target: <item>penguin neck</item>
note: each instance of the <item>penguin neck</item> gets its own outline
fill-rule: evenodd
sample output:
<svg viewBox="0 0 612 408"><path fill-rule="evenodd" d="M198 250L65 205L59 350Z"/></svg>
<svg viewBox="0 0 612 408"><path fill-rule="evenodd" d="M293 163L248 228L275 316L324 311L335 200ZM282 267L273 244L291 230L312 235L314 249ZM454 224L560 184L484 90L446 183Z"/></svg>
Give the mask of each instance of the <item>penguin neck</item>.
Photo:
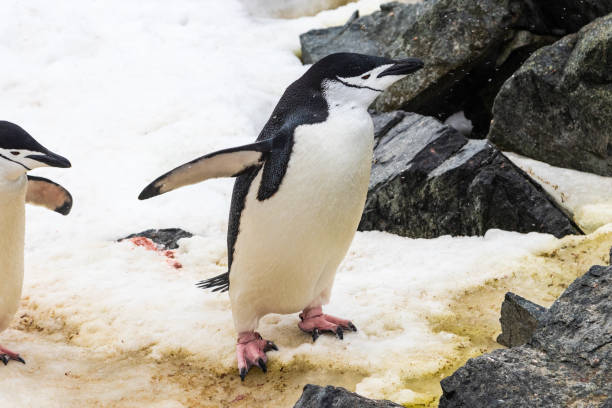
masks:
<svg viewBox="0 0 612 408"><path fill-rule="evenodd" d="M27 177L23 175L14 181L0 181L0 331L7 327L19 304L23 280L24 258L25 212L25 198L27 190Z"/></svg>

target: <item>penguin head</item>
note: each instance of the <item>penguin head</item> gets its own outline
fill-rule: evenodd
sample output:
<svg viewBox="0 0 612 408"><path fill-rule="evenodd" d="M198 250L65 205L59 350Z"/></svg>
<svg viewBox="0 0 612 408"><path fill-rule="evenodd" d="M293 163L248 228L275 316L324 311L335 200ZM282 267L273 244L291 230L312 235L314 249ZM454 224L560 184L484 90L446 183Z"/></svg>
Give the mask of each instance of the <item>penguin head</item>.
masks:
<svg viewBox="0 0 612 408"><path fill-rule="evenodd" d="M65 158L50 151L39 143L23 129L17 125L6 121L0 121L0 179L7 180L16 180L30 170L35 168L48 166L66 168L71 167L71 163Z"/></svg>
<svg viewBox="0 0 612 408"><path fill-rule="evenodd" d="M424 64L420 59L410 58L395 60L388 58L352 53L336 53L325 57L313 65L305 75L314 87L318 83L328 102L338 106L346 103L362 105L365 109L385 90L395 82L423 68Z"/></svg>

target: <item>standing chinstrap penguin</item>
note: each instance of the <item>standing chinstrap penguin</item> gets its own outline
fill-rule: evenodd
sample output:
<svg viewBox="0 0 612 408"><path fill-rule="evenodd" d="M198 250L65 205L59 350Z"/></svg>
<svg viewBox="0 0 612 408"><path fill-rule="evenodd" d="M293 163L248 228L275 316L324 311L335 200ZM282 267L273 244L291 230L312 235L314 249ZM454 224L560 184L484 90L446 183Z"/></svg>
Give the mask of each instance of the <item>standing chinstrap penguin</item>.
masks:
<svg viewBox="0 0 612 408"><path fill-rule="evenodd" d="M39 177L27 176L26 173L34 168L46 166L67 168L72 166L67 159L52 152L41 145L20 127L10 122L0 121L0 332L4 331L9 325L19 305L23 283L24 261L25 202L43 206L64 215L68 214L72 205L72 198L69 192L59 185L49 180ZM0 359L5 365L11 360L26 363L18 354L0 345Z"/></svg>
<svg viewBox="0 0 612 408"><path fill-rule="evenodd" d="M219 291L229 290L234 324L238 333L237 354L239 374L243 380L251 366L256 365L266 372L266 352L276 348L273 342L265 340L256 331L260 318L269 313L289 314L301 311L299 328L317 338L321 332L333 332L342 340L344 330L357 330L351 321L324 314L321 307L329 301L336 270L346 253L356 231L364 207L369 181L373 149L373 124L367 109L377 96L396 81L423 67L423 62L413 57L400 60L350 53L340 53L327 56L315 64L300 78L287 88L255 143L211 153L178 167L155 180L142 191L139 198L146 199L180 187L216 177L237 177L233 191L228 230L228 272L202 282L198 286Z"/></svg>

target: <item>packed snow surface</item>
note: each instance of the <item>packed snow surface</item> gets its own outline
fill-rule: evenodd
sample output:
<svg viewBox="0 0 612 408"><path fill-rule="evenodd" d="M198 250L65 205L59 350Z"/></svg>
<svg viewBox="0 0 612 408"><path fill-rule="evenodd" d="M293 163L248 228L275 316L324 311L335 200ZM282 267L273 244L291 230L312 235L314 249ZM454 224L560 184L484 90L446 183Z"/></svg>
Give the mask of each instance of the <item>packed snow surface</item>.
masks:
<svg viewBox="0 0 612 408"><path fill-rule="evenodd" d="M253 371L242 385L237 378L234 353L235 336L227 294L210 294L196 288L194 282L227 271L225 236L232 180L214 180L141 202L135 198L145 185L167 170L210 151L253 142L286 86L306 71L297 57L299 34L310 29L343 23L357 7L365 14L374 10L382 1L364 0L313 16L289 20L255 18L237 1L56 1L33 0L28 2L4 1L0 39L0 104L1 118L21 125L46 147L71 159L72 169L39 169L33 173L58 181L72 192L75 201L72 213L66 218L40 208L28 207L25 282L22 305L11 328L0 335L0 343L21 353L28 363L0 367L0 407L144 406L148 407L227 406L291 406L307 382L341 384L370 397L393 399L403 403L432 403L432 391L416 381L426 377L436 384L442 374L463 358L471 340L467 335L432 324L453 317L453 300L490 282L508 277L531 256L559 247L559 241L548 235L489 231L485 237L409 239L378 232L359 233L338 273L328 313L352 319L360 331L346 334L344 342L324 335L314 344L297 327L297 315L271 315L263 319L259 331L281 349L271 353L268 375ZM181 227L197 235L183 240L175 257L184 267L175 270L157 253L116 239L147 228Z"/></svg>

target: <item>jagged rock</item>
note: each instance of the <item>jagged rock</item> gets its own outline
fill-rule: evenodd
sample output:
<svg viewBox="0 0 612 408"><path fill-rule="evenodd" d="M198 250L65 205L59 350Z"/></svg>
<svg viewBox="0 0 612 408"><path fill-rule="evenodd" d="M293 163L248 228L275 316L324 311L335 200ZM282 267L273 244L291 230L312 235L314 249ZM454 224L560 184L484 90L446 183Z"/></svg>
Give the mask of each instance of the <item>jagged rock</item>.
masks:
<svg viewBox="0 0 612 408"><path fill-rule="evenodd" d="M191 238L193 234L179 228L171 228L167 229L151 229L138 233L132 234L118 240L119 241L136 237L144 237L150 239L157 244L162 246L166 250L178 248L178 240L185 238Z"/></svg>
<svg viewBox="0 0 612 408"><path fill-rule="evenodd" d="M507 292L504 301L502 304L500 321L502 329L502 333L497 337L497 342L508 347L513 347L522 345L528 342L532 337L546 310L547 309L511 292Z"/></svg>
<svg viewBox="0 0 612 408"><path fill-rule="evenodd" d="M575 280L551 307L542 315L541 322L530 341L523 346L499 350L471 359L462 367L441 382L443 392L439 407L537 407L541 408L574 407L596 407L609 406L612 393L612 267L594 266L583 276Z"/></svg>
<svg viewBox="0 0 612 408"><path fill-rule="evenodd" d="M355 393L350 392L343 388L329 386L325 387L309 384L304 387L303 394L294 406L294 408L388 408L403 407L388 400L372 400L361 396Z"/></svg>
<svg viewBox="0 0 612 408"><path fill-rule="evenodd" d="M495 101L493 111L494 118L489 137L498 147L558 166L571 168L612 177L612 142L610 130L612 126L612 38L612 14L585 26L579 33L568 36L550 46L538 50L527 61L503 86Z"/></svg>
<svg viewBox="0 0 612 408"><path fill-rule="evenodd" d="M411 237L430 238L448 234L455 235L483 235L488 229L495 228L524 232L535 231L549 233L559 237L569 234L580 234L580 230L556 204L540 186L485 140L469 140L451 127L445 126L435 119L405 112L403 119L381 137L374 152L374 160L366 206L359 226L359 230L381 230Z"/></svg>
<svg viewBox="0 0 612 408"><path fill-rule="evenodd" d="M503 82L509 77L534 50L559 38L531 34L518 26L522 1L512 0L437 0L411 4L389 3L381 6L381 10L370 15L350 20L344 26L310 31L300 36L303 63L312 63L331 53L344 51L380 55L396 58L410 56L419 57L425 61L425 68L392 86L375 102L375 108L378 112L402 109L444 119L457 111L465 111L466 115L474 124L474 133L484 138L488 131L493 100Z"/></svg>

